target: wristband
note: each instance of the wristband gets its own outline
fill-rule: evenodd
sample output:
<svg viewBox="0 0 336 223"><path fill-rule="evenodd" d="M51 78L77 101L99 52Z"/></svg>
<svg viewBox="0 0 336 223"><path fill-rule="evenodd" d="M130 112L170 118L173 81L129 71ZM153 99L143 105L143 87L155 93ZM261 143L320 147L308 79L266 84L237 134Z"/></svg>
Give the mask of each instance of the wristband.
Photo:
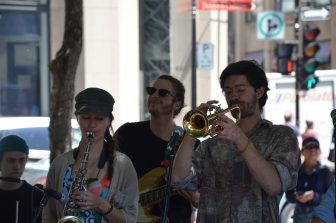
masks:
<svg viewBox="0 0 336 223"><path fill-rule="evenodd" d="M114 205L110 204L110 208L104 213L103 212L102 216L105 216L112 212L113 208L113 206Z"/></svg>

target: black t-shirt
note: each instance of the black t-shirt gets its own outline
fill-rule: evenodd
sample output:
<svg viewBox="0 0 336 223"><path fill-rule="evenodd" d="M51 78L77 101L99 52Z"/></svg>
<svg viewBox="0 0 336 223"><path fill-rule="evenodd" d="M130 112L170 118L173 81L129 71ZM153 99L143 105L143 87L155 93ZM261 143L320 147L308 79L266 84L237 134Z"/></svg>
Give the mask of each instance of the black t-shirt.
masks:
<svg viewBox="0 0 336 223"><path fill-rule="evenodd" d="M18 205L18 223L31 223L33 220L38 210L39 205L41 200L43 196L42 192L36 189L25 181L24 180L22 186L16 190L4 190L0 189L0 223L16 223L16 211ZM40 216L37 222L41 222L41 218Z"/></svg>
<svg viewBox="0 0 336 223"><path fill-rule="evenodd" d="M168 142L154 135L151 131L149 121L141 121L143 122L127 123L121 126L116 132L117 138L121 152L126 154L132 161L139 179L140 189L140 200L143 193L142 194L141 182L147 182L147 184L152 186L156 183L158 187L164 185L165 172L157 174L161 172L156 170L164 169L162 163L166 158L165 153ZM177 222L181 223L186 222L190 223L191 207L190 202L179 195L173 195L170 200L170 204L168 214L169 222L173 223ZM155 205L150 209L150 215L147 211L147 218L151 215L158 216L162 216L162 208L163 201L161 204ZM143 208L139 204L139 215L141 215L141 209ZM154 175L156 179L152 176Z"/></svg>

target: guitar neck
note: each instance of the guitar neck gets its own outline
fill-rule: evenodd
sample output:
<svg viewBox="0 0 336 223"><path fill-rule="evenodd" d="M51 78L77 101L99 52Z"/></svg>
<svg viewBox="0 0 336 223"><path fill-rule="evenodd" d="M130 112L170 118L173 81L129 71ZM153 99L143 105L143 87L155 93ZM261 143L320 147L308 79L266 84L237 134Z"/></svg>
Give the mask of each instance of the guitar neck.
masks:
<svg viewBox="0 0 336 223"><path fill-rule="evenodd" d="M139 203L143 206L157 202L163 200L168 191L170 192L170 196L171 196L177 192L171 188L168 190L167 190L165 185L154 189L140 194L139 199Z"/></svg>

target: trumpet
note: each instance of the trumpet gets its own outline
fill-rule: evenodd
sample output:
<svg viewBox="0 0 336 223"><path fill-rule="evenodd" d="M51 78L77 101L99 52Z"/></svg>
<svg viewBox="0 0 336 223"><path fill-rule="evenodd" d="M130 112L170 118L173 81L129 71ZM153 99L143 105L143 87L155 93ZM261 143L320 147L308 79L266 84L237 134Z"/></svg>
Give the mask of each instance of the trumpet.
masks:
<svg viewBox="0 0 336 223"><path fill-rule="evenodd" d="M236 124L240 123L239 122L241 117L241 113L240 109L238 105L232 105L234 106L224 109L224 110L218 106L215 108L215 112L213 114L207 115L201 111L197 110L192 110L190 111L184 116L183 121L183 127L187 134L195 138L208 136L208 135L212 137L216 136L219 132L223 130L224 129L220 126L212 124L214 120L218 120L218 115L220 114L224 114L230 112L237 109Z"/></svg>

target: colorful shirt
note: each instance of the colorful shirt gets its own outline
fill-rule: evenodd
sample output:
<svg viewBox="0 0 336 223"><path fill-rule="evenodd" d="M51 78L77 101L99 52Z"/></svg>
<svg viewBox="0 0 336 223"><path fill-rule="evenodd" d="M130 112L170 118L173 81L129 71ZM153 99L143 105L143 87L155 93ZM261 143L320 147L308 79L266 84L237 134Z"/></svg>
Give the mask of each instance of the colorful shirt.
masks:
<svg viewBox="0 0 336 223"><path fill-rule="evenodd" d="M271 197L266 194L250 173L246 163L237 151L236 147L233 143L215 138L209 138L202 142L193 155L192 161L193 165L189 175L182 182L178 182L175 186L178 188L190 190L199 190L200 194L199 206L197 220L198 223L209 223L230 222L249 223L280 222L279 217L279 203L280 197ZM300 153L297 138L288 126L274 125L270 122L266 120L261 120L248 136L254 146L266 160L272 163L278 171L282 185L282 190L287 192L287 189L295 187L300 163Z"/></svg>
<svg viewBox="0 0 336 223"><path fill-rule="evenodd" d="M99 182L99 181L92 182L91 187L89 187L89 191L93 192L101 197L106 200L107 194L110 186L111 180L105 175L103 179ZM101 214L99 214L93 209L89 210L86 210L80 213L80 218L82 223L100 223L102 218ZM66 171L64 178L64 182L63 193L67 198L69 193L69 192L72 182L72 165L69 165L69 166Z"/></svg>
<svg viewBox="0 0 336 223"><path fill-rule="evenodd" d="M113 163L113 179L109 188L107 196L107 200L116 208L121 212L125 219L125 223L134 223L137 217L139 196L136 172L131 161L125 154L115 151L115 157ZM56 191L62 191L64 187L64 177L68 167L70 165L75 163L74 156L74 150L70 151L60 155L55 158L49 170L47 180L47 187L48 187ZM55 199L49 199L46 205L43 209L42 218L42 223L56 223L63 217L64 203L60 202ZM107 223L106 219L102 218L101 223Z"/></svg>

